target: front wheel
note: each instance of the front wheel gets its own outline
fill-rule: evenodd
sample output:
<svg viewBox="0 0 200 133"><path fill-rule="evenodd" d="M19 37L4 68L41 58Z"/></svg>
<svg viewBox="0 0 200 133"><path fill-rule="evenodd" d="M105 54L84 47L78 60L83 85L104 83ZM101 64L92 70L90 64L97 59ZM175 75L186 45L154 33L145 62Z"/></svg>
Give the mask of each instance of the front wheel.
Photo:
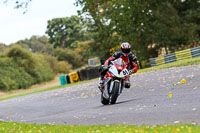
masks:
<svg viewBox="0 0 200 133"><path fill-rule="evenodd" d="M103 92L101 95L101 103L105 105L109 104L109 100L108 100L103 97Z"/></svg>
<svg viewBox="0 0 200 133"><path fill-rule="evenodd" d="M113 86L112 92L110 98L110 102L111 104L115 104L119 94L119 89L120 83L119 82L115 82Z"/></svg>

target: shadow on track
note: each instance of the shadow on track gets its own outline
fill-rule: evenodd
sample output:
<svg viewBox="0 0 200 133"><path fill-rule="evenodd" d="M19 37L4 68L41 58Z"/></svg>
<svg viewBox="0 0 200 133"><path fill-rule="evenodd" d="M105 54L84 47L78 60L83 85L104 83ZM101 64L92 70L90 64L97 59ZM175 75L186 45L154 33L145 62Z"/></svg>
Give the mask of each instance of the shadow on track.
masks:
<svg viewBox="0 0 200 133"><path fill-rule="evenodd" d="M137 100L139 99L131 99L129 100L122 101L120 102L116 102L115 104L118 104L126 103ZM110 105L114 105L114 104L110 104Z"/></svg>
<svg viewBox="0 0 200 133"><path fill-rule="evenodd" d="M95 107L95 108L99 108L107 106L112 106L120 104L122 104L134 101L141 99L143 98L138 98L136 99L132 99L123 101L117 102L114 104L103 105L103 104L100 106Z"/></svg>

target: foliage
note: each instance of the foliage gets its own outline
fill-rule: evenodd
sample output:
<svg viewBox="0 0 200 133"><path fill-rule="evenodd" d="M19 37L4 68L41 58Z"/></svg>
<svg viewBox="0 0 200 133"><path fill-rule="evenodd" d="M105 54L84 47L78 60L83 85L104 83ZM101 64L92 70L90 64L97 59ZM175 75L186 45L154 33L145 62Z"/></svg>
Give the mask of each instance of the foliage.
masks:
<svg viewBox="0 0 200 133"><path fill-rule="evenodd" d="M151 27L154 29L156 29L154 35L154 43L160 47L164 47L166 51L167 55L168 53L168 49L172 52L173 52L182 45L188 45L192 39L191 37L194 33L195 32L191 24L185 23L182 22L181 18L178 13L178 12L175 8L171 3L163 3L159 5L154 13L154 17L156 20L152 23Z"/></svg>
<svg viewBox="0 0 200 133"><path fill-rule="evenodd" d="M58 72L61 73L69 73L72 69L72 65L65 61L59 61L58 64Z"/></svg>
<svg viewBox="0 0 200 133"><path fill-rule="evenodd" d="M27 71L27 72L31 69L29 68L34 68L36 64L36 60L33 58L32 53L24 49L17 45L16 45L12 47L8 50L7 55L7 56L11 58L18 64L20 65L18 66L24 67L25 71Z"/></svg>
<svg viewBox="0 0 200 133"><path fill-rule="evenodd" d="M9 48L5 55L0 58L0 89L3 90L10 90L17 89L26 88L32 85L53 79L54 75L53 71L50 67L48 63L43 58L39 57L39 55L34 54L19 46L16 45L10 48Z"/></svg>
<svg viewBox="0 0 200 133"><path fill-rule="evenodd" d="M159 51L164 47L167 53L172 52L178 48L183 46L188 45L193 42L199 41L199 13L200 3L196 0L193 1L189 0L182 1L180 0L173 1L175 0L164 1L166 0L122 0L118 1L114 0L103 1L95 0L76 0L76 4L82 6L83 8L80 12L80 14L84 14L91 18L93 22L93 35L94 41L91 45L93 50L98 49L99 50L94 52L100 56L106 58L109 56L109 50L114 47L120 44L120 42L125 41L130 42L134 49L134 52L138 58L140 62L149 58L158 56Z"/></svg>
<svg viewBox="0 0 200 133"><path fill-rule="evenodd" d="M53 71L53 72L57 74L59 72L58 68L59 70L58 62L57 58L54 56L47 54L42 54L40 58L43 58L47 63L48 61L48 63L50 67Z"/></svg>
<svg viewBox="0 0 200 133"><path fill-rule="evenodd" d="M88 41L83 41L78 43L77 48L74 49L74 52L79 53L77 54L81 55L83 61L86 65L88 63L88 59L92 57L93 55L92 51L91 53L91 48L90 43L93 41L90 40ZM95 56L96 58L96 55Z"/></svg>
<svg viewBox="0 0 200 133"><path fill-rule="evenodd" d="M18 64L11 58L5 57L7 58L0 58L0 90L9 90L21 88L26 88L33 84L34 80L31 76L30 74L26 73L24 69L22 67L18 66Z"/></svg>
<svg viewBox="0 0 200 133"><path fill-rule="evenodd" d="M14 4L14 8L19 9L23 9L24 10L23 13L24 14L29 10L27 9L32 0L4 0L3 3L13 2L12 3L13 6Z"/></svg>
<svg viewBox="0 0 200 133"><path fill-rule="evenodd" d="M173 52L177 50L183 49L186 47L193 46L190 44L198 44L200 41L200 4L199 0L128 0L76 0L76 5L81 5L83 10L79 11L79 15L83 15L84 19L76 16L61 18L56 18L48 21L47 33L49 38L50 43L54 43L54 47L60 47L74 50L80 55L84 57L82 61L86 62L87 58L94 56L98 56L103 59L109 58L111 51L116 50L115 47L119 46L120 43L124 41L130 42L133 48L133 51L140 63L140 67L142 68L142 62L147 62L149 58L157 57L162 49L164 48L167 53ZM80 50L79 43L90 39L88 51L84 50ZM29 3L30 0L18 0L17 5Z"/></svg>
<svg viewBox="0 0 200 133"><path fill-rule="evenodd" d="M61 61L65 61L69 62L72 66L73 68L77 68L82 66L84 62L83 63L82 59L81 55L80 55L76 52L70 49L64 48L56 48L54 51L54 55L57 56L58 60Z"/></svg>
<svg viewBox="0 0 200 133"><path fill-rule="evenodd" d="M11 46L13 45L17 45L15 44L22 46L22 47L27 49L35 53L35 52L46 53L50 54L51 53L53 48L51 44L49 43L48 42L48 38L45 36L33 36L29 39L21 40L17 42L16 43L11 45Z"/></svg>
<svg viewBox="0 0 200 133"><path fill-rule="evenodd" d="M0 122L0 127L1 125L0 132L8 133L11 132L21 133L19 132L50 132L54 133L59 132L77 132L75 133L87 132L91 133L96 132L102 133L109 132L115 132L120 133L131 132L142 133L146 132L150 133L161 132L167 132L171 133L176 132L181 132L195 133L199 132L200 128L200 126L198 125L187 124L171 125L155 125L157 126L143 125L139 126L133 125L101 125L83 126L81 125L77 126L71 125L73 126L67 125L49 125L45 124L41 125L33 124L17 123L7 122Z"/></svg>
<svg viewBox="0 0 200 133"><path fill-rule="evenodd" d="M88 39L89 38L85 35L86 33L86 26L82 22L80 17L76 16L70 16L72 17L59 18L55 18L51 20L48 21L48 24L46 34L47 34L49 38L49 42L53 44L54 44L55 49L57 47L70 47L72 48L77 47L78 40L79 41L83 41Z"/></svg>

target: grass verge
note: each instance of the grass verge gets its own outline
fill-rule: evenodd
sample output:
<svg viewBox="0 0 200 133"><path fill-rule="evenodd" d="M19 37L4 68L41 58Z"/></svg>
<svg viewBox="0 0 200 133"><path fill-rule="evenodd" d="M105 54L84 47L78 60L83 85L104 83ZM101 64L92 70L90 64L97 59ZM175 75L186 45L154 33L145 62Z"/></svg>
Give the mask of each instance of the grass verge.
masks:
<svg viewBox="0 0 200 133"><path fill-rule="evenodd" d="M32 133L41 133L39 132L46 133L146 133L144 132L153 133L199 133L200 131L200 126L196 125L189 124L175 125L161 125L153 126L143 125L139 126L131 125L101 125L83 126L79 126L59 125L51 125L43 124L45 125L29 124L16 123L2 122L0 120L0 132L7 133L12 133L10 132L17 133L25 133L23 132Z"/></svg>
<svg viewBox="0 0 200 133"><path fill-rule="evenodd" d="M145 72L156 71L162 69L164 69L174 67L186 66L193 65L200 65L200 57L196 57L198 58L194 58L182 60L167 64L165 64L158 66L142 69L139 69L137 73L141 73ZM1 96L0 100L4 100L20 96L28 95L31 94L45 91L52 90L60 88L67 87L75 85L84 83L89 82L94 80L98 80L97 79L93 79L91 80L78 82L78 83L69 84L62 86L56 86L44 89L38 90L36 90L29 92L17 94L12 94L8 96L2 97Z"/></svg>

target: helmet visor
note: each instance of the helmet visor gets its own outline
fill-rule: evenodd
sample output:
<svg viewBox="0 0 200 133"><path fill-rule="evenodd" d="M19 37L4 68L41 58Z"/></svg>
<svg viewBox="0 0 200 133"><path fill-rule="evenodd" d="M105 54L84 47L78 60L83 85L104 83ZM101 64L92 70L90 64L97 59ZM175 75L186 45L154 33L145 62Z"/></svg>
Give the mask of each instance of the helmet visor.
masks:
<svg viewBox="0 0 200 133"><path fill-rule="evenodd" d="M126 54L128 54L130 51L130 49L122 49L122 52Z"/></svg>

